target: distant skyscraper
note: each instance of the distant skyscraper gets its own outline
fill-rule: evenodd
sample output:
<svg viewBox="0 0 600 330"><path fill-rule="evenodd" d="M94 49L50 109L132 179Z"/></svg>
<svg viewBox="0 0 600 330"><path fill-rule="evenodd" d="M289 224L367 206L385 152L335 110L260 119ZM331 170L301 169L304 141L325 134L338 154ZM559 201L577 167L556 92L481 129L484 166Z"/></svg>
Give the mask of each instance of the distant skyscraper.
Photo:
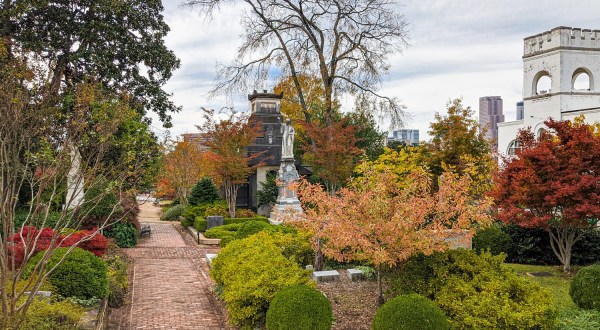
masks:
<svg viewBox="0 0 600 330"><path fill-rule="evenodd" d="M403 142L407 145L418 145L419 141L419 130L417 129L401 129L392 132L392 136L388 138L388 142Z"/></svg>
<svg viewBox="0 0 600 330"><path fill-rule="evenodd" d="M516 103L516 120L523 120L524 118L524 101L520 101Z"/></svg>
<svg viewBox="0 0 600 330"><path fill-rule="evenodd" d="M487 127L487 131L485 134L485 138L492 142L496 145L498 138L498 133L497 124L504 122L503 107L503 102L501 96L488 96L479 98L479 124L481 128Z"/></svg>

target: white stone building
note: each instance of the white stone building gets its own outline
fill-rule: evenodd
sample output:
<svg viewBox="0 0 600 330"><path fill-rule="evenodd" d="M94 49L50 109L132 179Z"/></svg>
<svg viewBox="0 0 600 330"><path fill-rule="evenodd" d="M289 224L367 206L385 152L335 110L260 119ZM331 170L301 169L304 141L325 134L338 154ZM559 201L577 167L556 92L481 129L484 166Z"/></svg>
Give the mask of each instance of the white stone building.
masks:
<svg viewBox="0 0 600 330"><path fill-rule="evenodd" d="M557 120L571 120L580 115L585 115L586 122L592 123L600 120L600 30L594 30L564 27L558 27L549 31L529 37L524 39L523 72L523 87L524 115L522 120L511 121L498 124L498 153L505 155L511 155L519 146L516 138L518 130L529 127L537 135L544 126L543 121L551 117Z"/></svg>

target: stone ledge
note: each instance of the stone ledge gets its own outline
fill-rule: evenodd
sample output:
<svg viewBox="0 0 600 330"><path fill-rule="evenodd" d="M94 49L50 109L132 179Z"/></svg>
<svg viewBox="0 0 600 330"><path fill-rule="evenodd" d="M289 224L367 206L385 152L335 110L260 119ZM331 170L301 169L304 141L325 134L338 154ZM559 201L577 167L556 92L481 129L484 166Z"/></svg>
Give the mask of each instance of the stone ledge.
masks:
<svg viewBox="0 0 600 330"><path fill-rule="evenodd" d="M316 271L312 273L312 279L316 281L317 283L326 282L336 281L340 279L340 275L338 271L336 270L330 270L326 271Z"/></svg>
<svg viewBox="0 0 600 330"><path fill-rule="evenodd" d="M192 235L197 242L198 244L207 245L219 245L220 243L220 239L210 238L206 238L201 232L197 232L193 226L188 226L187 228L188 232Z"/></svg>

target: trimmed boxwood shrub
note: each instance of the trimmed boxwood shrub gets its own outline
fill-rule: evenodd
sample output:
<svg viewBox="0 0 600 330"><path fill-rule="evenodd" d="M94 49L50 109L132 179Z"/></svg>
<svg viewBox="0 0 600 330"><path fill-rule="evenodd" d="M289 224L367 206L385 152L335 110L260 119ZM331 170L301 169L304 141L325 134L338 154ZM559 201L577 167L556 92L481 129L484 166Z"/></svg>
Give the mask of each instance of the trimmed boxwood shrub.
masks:
<svg viewBox="0 0 600 330"><path fill-rule="evenodd" d="M284 238L278 236L290 234L260 232L247 238L234 241L222 249L212 263L210 274L216 284L222 288L222 298L226 303L228 314L232 324L246 328L254 328L264 325L267 310L276 293L288 286L304 284L309 285L315 285L309 278L309 273L299 266L292 255L285 255L294 249L286 251Z"/></svg>
<svg viewBox="0 0 600 330"><path fill-rule="evenodd" d="M418 294L410 294L406 295L400 295L388 301L378 309L373 321L372 330L393 330L397 329L414 330L445 330L449 329L449 324L446 317L440 308L432 301Z"/></svg>
<svg viewBox="0 0 600 330"><path fill-rule="evenodd" d="M498 226L492 226L487 228L477 231L472 240L473 250L480 252L480 251L484 251L489 250L493 255L497 255L501 253L505 253L507 255L511 255L513 248L513 243L509 235L502 231Z"/></svg>
<svg viewBox="0 0 600 330"><path fill-rule="evenodd" d="M174 206L173 206L166 210L162 216L159 218L162 220L178 220L179 216L181 216L185 208L186 207L180 204L179 204Z"/></svg>
<svg viewBox="0 0 600 330"><path fill-rule="evenodd" d="M327 330L331 329L332 323L332 308L328 299L319 291L311 287L302 285L287 287L276 294L269 307L266 318L266 325L268 330Z"/></svg>
<svg viewBox="0 0 600 330"><path fill-rule="evenodd" d="M108 293L108 277L106 264L92 253L79 248L75 248L65 256L65 255L70 248L58 248L49 259L45 269L50 270L64 257L63 261L48 277L48 281L56 288L56 292L64 297L74 297L82 299L101 298L105 298ZM22 276L26 279L33 274L35 267L41 260L45 251L41 251L29 260Z"/></svg>
<svg viewBox="0 0 600 330"><path fill-rule="evenodd" d="M445 253L435 253L430 256L419 255L412 257L397 270L388 275L391 286L390 294L418 293L435 302L448 317L452 327L474 329L548 329L553 327L556 319L556 313L553 307L550 293L538 284L524 277L519 276L513 271L503 267L504 255L494 256L487 252L483 252L479 255L472 251L459 249L446 251Z"/></svg>
<svg viewBox="0 0 600 330"><path fill-rule="evenodd" d="M224 218L223 225L236 224L240 224L244 223L248 221L260 221L269 224L268 218L260 216L249 218ZM204 232L207 230L207 220L203 217L196 217L194 221L194 227L197 231Z"/></svg>
<svg viewBox="0 0 600 330"><path fill-rule="evenodd" d="M573 300L578 307L586 309L592 309L600 311L600 264L597 264L585 267L580 270L573 279L571 283L569 292Z"/></svg>

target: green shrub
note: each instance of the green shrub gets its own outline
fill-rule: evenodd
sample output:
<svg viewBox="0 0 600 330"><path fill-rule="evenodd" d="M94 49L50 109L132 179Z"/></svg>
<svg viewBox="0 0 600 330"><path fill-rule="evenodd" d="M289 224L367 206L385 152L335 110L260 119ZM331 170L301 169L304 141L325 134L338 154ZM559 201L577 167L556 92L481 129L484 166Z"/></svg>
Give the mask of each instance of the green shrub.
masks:
<svg viewBox="0 0 600 330"><path fill-rule="evenodd" d="M224 217L224 218L229 216L229 212L228 209L227 204L223 202L224 203L214 203L206 208L206 210L204 214L205 217L210 216L220 216Z"/></svg>
<svg viewBox="0 0 600 330"><path fill-rule="evenodd" d="M447 314L452 328L483 329L511 329L515 328L532 329L548 329L554 326L556 315L553 309L550 293L531 280L518 276L514 271L503 268L504 255L494 256L487 252L479 254L466 250L450 250L444 253L435 253L429 256L418 255L411 258L397 271L390 277L391 294L416 293L434 301Z"/></svg>
<svg viewBox="0 0 600 330"><path fill-rule="evenodd" d="M400 295L388 301L378 309L373 321L372 330L393 330L397 329L412 330L445 330L449 329L449 324L446 317L442 311L435 303L420 295L416 294L410 294L406 295Z"/></svg>
<svg viewBox="0 0 600 330"><path fill-rule="evenodd" d="M78 323L84 313L84 309L76 304L67 300L58 302L53 302L49 299L39 299L37 298L33 300L26 313L25 319L19 328L23 330L61 330L80 329Z"/></svg>
<svg viewBox="0 0 600 330"><path fill-rule="evenodd" d="M63 261L48 277L48 281L56 288L56 292L64 297L74 297L82 299L99 298L103 298L107 296L108 292L108 277L106 264L92 253L79 248L75 248L65 256L69 248L58 248L49 259L46 267L46 271L51 269L64 257ZM41 261L45 251L41 251L29 260L23 274L24 278L26 279L33 274L35 266Z"/></svg>
<svg viewBox="0 0 600 330"><path fill-rule="evenodd" d="M182 218L180 221L181 226L185 228L189 227L194 225L194 221L187 218Z"/></svg>
<svg viewBox="0 0 600 330"><path fill-rule="evenodd" d="M210 205L208 204L204 204L200 205L190 205L185 208L181 216L186 219L193 221L196 217L204 217L206 210L206 208Z"/></svg>
<svg viewBox="0 0 600 330"><path fill-rule="evenodd" d="M113 214L121 214L123 210L119 202L119 199L113 190L113 185L108 180L101 178L96 181L86 190L84 199L85 201L81 206L80 212L85 217L89 219L100 219L105 218Z"/></svg>
<svg viewBox="0 0 600 330"><path fill-rule="evenodd" d="M166 210L160 219L163 220L178 220L179 216L181 216L185 208L183 205L179 204L174 206L173 206Z"/></svg>
<svg viewBox="0 0 600 330"><path fill-rule="evenodd" d="M257 217L245 218L224 218L224 225L236 223L243 223L249 221L261 221L266 223L270 223L269 222L268 218L261 216L255 216Z"/></svg>
<svg viewBox="0 0 600 330"><path fill-rule="evenodd" d="M255 327L263 325L269 304L277 292L286 287L300 284L315 285L309 278L309 272L304 270L292 260L284 255L280 242L268 233L262 232L244 239L233 241L221 250L213 262L210 274L218 286L222 286L222 297L226 304L231 322L235 325L245 327Z"/></svg>
<svg viewBox="0 0 600 330"><path fill-rule="evenodd" d="M228 225L218 226L210 229L205 232L204 236L208 238L214 238L221 239L220 246L223 247L227 245L231 241L236 239L238 230L241 226L241 224L230 224Z"/></svg>
<svg viewBox="0 0 600 330"><path fill-rule="evenodd" d="M249 209L238 209L237 208L235 217L238 218L252 218L257 216L257 214L253 211Z"/></svg>
<svg viewBox="0 0 600 330"><path fill-rule="evenodd" d="M271 205L275 203L277 199L279 192L279 188L276 182L277 178L277 174L272 172L267 173L265 183L263 181L261 189L257 193L258 206L267 205Z"/></svg>
<svg viewBox="0 0 600 330"><path fill-rule="evenodd" d="M109 291L108 296L108 305L112 308L118 308L124 306L129 285L128 278L128 261L125 255L107 255L104 259L108 268Z"/></svg>
<svg viewBox="0 0 600 330"><path fill-rule="evenodd" d="M569 293L577 306L584 309L600 310L600 264L597 264L585 267L578 271L576 275L571 282Z"/></svg>
<svg viewBox="0 0 600 330"><path fill-rule="evenodd" d="M499 228L496 226L492 226L478 231L477 232L472 239L473 249L478 252L489 250L493 255L497 255L501 253L508 255L512 254L513 247L513 243L510 237Z"/></svg>
<svg viewBox="0 0 600 330"><path fill-rule="evenodd" d="M223 218L223 225L237 224L241 224L250 221L260 221L268 224L269 222L268 218L260 216L250 218ZM207 230L207 220L203 217L196 217L194 221L194 227L197 231L204 232Z"/></svg>
<svg viewBox="0 0 600 330"><path fill-rule="evenodd" d="M116 222L109 227L105 232L106 237L110 237L114 239L117 245L122 248L128 248L133 247L137 245L137 231L135 227L132 223L126 222Z"/></svg>
<svg viewBox="0 0 600 330"><path fill-rule="evenodd" d="M261 221L255 220L251 220L243 223L239 224L239 228L237 232L237 238L240 239L245 238L252 235L265 230L272 229L276 226Z"/></svg>
<svg viewBox="0 0 600 330"><path fill-rule="evenodd" d="M319 291L313 288L301 285L285 288L276 294L269 306L266 318L266 325L268 330L327 330L331 329L332 323L332 309L329 300Z"/></svg>
<svg viewBox="0 0 600 330"><path fill-rule="evenodd" d="M201 217L196 217L193 224L195 229L200 232L205 232L207 229L207 221L205 218Z"/></svg>
<svg viewBox="0 0 600 330"><path fill-rule="evenodd" d="M189 198L188 196L188 201L190 205L194 205L209 204L219 200L220 197L217 188L209 177L205 177L198 181L192 189Z"/></svg>

